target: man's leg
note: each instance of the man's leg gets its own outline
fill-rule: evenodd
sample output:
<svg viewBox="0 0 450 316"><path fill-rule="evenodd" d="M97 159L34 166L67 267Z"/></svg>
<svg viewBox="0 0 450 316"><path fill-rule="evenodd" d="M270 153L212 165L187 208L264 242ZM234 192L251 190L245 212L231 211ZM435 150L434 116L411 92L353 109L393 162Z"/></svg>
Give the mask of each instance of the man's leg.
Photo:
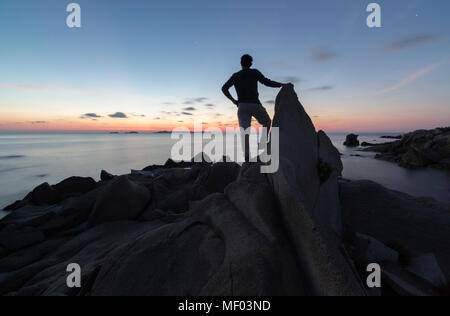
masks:
<svg viewBox="0 0 450 316"><path fill-rule="evenodd" d="M250 129L252 116L249 110L248 106L249 105L244 103L239 105L238 113L239 125L243 130L244 128L244 134L241 134L241 143L246 163L250 161L250 145L249 136L246 132L249 127Z"/></svg>
<svg viewBox="0 0 450 316"><path fill-rule="evenodd" d="M255 106L252 113L254 117L255 117L259 124L261 124L266 130L267 135L266 142L269 142L269 138L270 130L272 122L270 117L266 109L261 105L256 105L258 106ZM261 144L265 147L260 147L261 149L266 147L267 144ZM270 148L268 153L270 154Z"/></svg>

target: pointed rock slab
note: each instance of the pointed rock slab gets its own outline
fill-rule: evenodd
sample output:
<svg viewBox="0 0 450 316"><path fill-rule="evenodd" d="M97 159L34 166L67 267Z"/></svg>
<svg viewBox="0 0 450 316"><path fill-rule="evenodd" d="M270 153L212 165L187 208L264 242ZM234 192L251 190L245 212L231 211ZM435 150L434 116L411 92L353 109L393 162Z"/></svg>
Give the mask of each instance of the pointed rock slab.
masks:
<svg viewBox="0 0 450 316"><path fill-rule="evenodd" d="M273 121L273 127L279 127L280 157L280 168L279 173L283 174L287 183L295 194L298 201L310 212L313 210L319 190L320 183L317 172L317 165L319 156L318 149L318 140L314 125L299 101L297 95L292 87L284 87L276 97L275 114Z"/></svg>
<svg viewBox="0 0 450 316"><path fill-rule="evenodd" d="M343 251L340 239L327 222L328 205L334 206L338 205L336 174L331 174L329 187L321 187L318 170L319 158L319 139L322 139L322 158L340 170L340 165L327 139L322 135L317 135L313 123L305 111L292 87L283 87L277 97L273 127L279 127L280 139L280 169L275 173L268 176L279 204L284 225L294 245L296 254L304 275L308 278L307 283L308 293L312 295L365 295L365 292L352 265ZM334 215L337 211L332 207L331 211ZM331 218L331 222L339 222Z"/></svg>

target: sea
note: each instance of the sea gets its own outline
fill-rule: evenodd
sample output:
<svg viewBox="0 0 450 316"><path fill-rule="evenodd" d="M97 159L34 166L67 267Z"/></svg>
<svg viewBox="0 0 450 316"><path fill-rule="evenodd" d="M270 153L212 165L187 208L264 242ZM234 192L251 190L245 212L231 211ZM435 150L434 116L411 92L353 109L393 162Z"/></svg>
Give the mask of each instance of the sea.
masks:
<svg viewBox="0 0 450 316"><path fill-rule="evenodd" d="M172 148L177 141L171 138L171 134L161 133L119 134L100 133L70 134L66 133L56 134L9 133L0 135L0 208L2 209L17 200L21 199L35 187L44 182L55 184L71 176L78 176L89 177L99 180L101 169L117 175L130 173L131 170L140 170L147 166L155 164L162 164L170 157ZM431 197L441 202L450 204L450 172L431 169L411 170L400 167L393 163L375 159L375 153L362 152L355 148L348 148L342 145L347 133L331 133L329 136L342 155L344 167L343 177L354 180L366 179L375 181L391 189L401 191L417 197ZM387 142L380 136L387 135L394 135L389 133L360 134L359 140L374 143ZM7 213L0 211L0 218Z"/></svg>

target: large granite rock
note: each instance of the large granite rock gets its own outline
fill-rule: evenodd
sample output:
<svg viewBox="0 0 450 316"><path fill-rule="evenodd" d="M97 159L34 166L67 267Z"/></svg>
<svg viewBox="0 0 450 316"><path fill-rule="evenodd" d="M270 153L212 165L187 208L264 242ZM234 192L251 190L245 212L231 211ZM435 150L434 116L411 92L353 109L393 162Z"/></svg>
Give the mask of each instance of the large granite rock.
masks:
<svg viewBox="0 0 450 316"><path fill-rule="evenodd" d="M293 243L302 271L306 271L306 282L310 294L321 295L362 295L364 292L352 268L341 249L341 241L339 236L342 231L339 209L339 202L337 186L337 177L342 170L339 154L324 133L317 134L311 120L305 111L292 87L284 87L277 97L273 125L279 128L280 136L280 169L269 177L279 204L282 219L285 227ZM320 179L319 174L319 165L320 161L330 170L328 178Z"/></svg>

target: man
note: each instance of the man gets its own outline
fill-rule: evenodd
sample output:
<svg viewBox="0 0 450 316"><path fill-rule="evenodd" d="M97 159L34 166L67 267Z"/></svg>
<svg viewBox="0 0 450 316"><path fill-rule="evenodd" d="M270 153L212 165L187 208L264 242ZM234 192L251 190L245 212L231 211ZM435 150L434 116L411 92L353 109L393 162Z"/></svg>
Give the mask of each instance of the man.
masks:
<svg viewBox="0 0 450 316"><path fill-rule="evenodd" d="M222 88L223 94L236 105L238 106L238 117L240 127L246 130L251 126L252 117L255 117L258 122L269 131L271 126L271 119L266 110L262 105L259 99L258 86L258 82L259 82L269 87L278 88L289 84L284 84L267 79L258 69L251 69L253 58L249 55L244 55L241 59L242 70L232 75L232 77L226 82ZM245 141L244 149L246 161L249 161L249 143L248 136L247 134ZM234 99L229 90L233 85L237 91L238 100Z"/></svg>

